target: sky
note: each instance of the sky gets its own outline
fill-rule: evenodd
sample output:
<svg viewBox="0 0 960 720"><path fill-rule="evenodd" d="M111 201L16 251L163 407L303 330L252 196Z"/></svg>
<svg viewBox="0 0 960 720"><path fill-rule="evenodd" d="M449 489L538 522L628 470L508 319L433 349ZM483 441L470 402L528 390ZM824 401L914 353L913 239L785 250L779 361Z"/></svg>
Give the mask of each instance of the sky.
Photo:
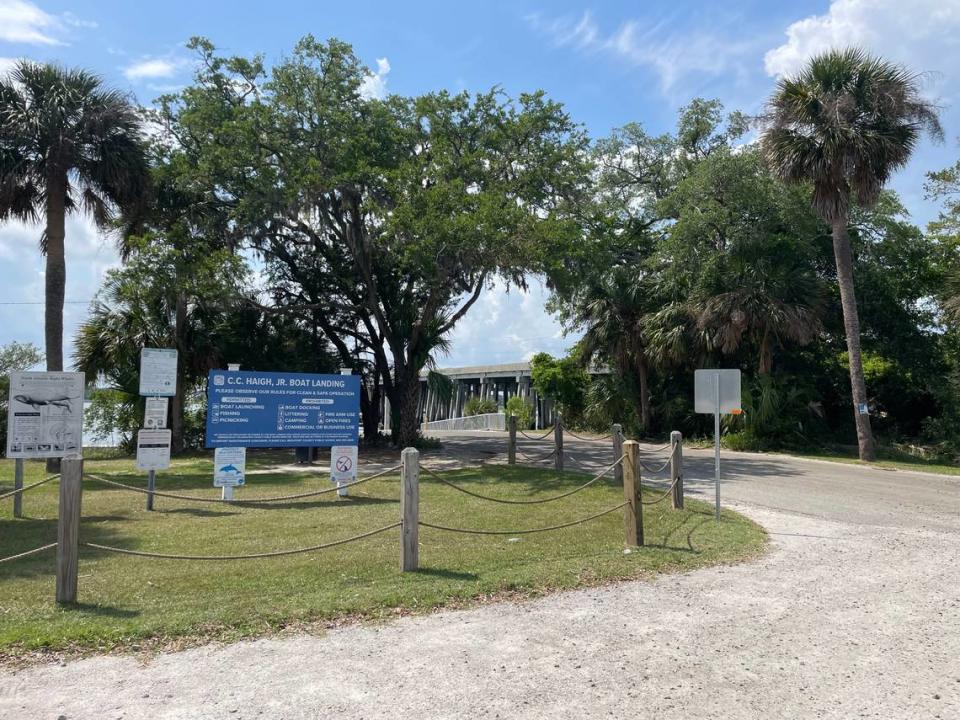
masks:
<svg viewBox="0 0 960 720"><path fill-rule="evenodd" d="M914 219L921 226L934 217L937 208L923 198L923 173L951 165L960 153L960 0L836 0L783 2L686 0L596 3L520 0L513 2L294 2L184 2L177 0L155 3L0 0L0 74L18 57L92 69L143 104L189 83L195 59L183 46L190 36L203 35L229 54L263 53L268 62L284 56L304 33L346 40L370 69L365 91L370 95L417 94L441 89L482 91L498 84L511 94L542 89L598 138L629 122L640 122L653 134L672 129L678 110L695 96L718 98L729 108L754 113L761 109L777 78L795 71L812 55L831 46L856 44L924 73L925 92L941 106L946 143L923 143L912 161L892 182ZM535 279L528 293L498 287L485 293L453 333L450 355L438 359L442 366L514 362L540 351L561 355L575 342L544 309L547 293ZM0 344L27 340L43 347L43 260L38 249L40 226L0 224ZM118 263L112 239L100 236L87 218L72 215L66 226L67 272L65 343L68 364L74 335L107 270Z"/></svg>

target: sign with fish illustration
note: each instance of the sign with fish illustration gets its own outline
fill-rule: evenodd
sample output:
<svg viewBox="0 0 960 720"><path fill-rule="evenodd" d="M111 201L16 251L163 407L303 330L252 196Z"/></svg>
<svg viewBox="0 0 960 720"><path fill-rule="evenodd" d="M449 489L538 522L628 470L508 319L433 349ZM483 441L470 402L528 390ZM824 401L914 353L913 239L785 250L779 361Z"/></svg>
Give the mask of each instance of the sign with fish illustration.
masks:
<svg viewBox="0 0 960 720"><path fill-rule="evenodd" d="M8 430L6 454L7 458L29 458L80 457L82 453L83 409L85 377L83 373L63 372L25 372L11 372L10 379L8 414Z"/></svg>
<svg viewBox="0 0 960 720"><path fill-rule="evenodd" d="M245 485L245 463L246 449L242 447L220 447L215 449L214 466L214 487L233 487Z"/></svg>

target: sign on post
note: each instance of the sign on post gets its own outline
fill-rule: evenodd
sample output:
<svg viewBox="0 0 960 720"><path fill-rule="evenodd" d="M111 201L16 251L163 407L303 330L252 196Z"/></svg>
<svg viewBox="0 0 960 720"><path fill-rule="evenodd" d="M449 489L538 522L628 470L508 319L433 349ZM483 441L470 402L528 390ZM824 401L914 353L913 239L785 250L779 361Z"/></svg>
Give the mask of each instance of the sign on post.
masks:
<svg viewBox="0 0 960 720"><path fill-rule="evenodd" d="M741 414L741 372L737 369L705 369L695 371L695 412L714 414L715 450L715 509L716 519L720 520L720 414Z"/></svg>
<svg viewBox="0 0 960 720"><path fill-rule="evenodd" d="M144 428L153 430L160 429L165 429L167 425L168 401L167 397L148 397L145 402Z"/></svg>
<svg viewBox="0 0 960 720"><path fill-rule="evenodd" d="M206 436L206 447L328 447L336 445L357 445L359 437L360 376L356 376L211 370L208 377Z"/></svg>
<svg viewBox="0 0 960 720"><path fill-rule="evenodd" d="M82 453L83 409L85 377L83 373L59 372L24 372L10 373L6 457L11 458L79 458Z"/></svg>
<svg viewBox="0 0 960 720"><path fill-rule="evenodd" d="M336 485L338 489L338 496L345 497L348 493L348 488L342 487L357 480L358 446L332 446L331 451L331 479Z"/></svg>
<svg viewBox="0 0 960 720"><path fill-rule="evenodd" d="M178 350L172 349L142 348L141 355L139 395L144 396L161 396L170 397L176 395Z"/></svg>
<svg viewBox="0 0 960 720"><path fill-rule="evenodd" d="M167 429L151 430L138 430L137 439L137 454L136 465L138 470L154 471L167 469L170 467L171 431Z"/></svg>
<svg viewBox="0 0 960 720"><path fill-rule="evenodd" d="M214 463L215 467L214 474L214 487L231 488L245 485L245 469L246 447L219 447L215 449Z"/></svg>

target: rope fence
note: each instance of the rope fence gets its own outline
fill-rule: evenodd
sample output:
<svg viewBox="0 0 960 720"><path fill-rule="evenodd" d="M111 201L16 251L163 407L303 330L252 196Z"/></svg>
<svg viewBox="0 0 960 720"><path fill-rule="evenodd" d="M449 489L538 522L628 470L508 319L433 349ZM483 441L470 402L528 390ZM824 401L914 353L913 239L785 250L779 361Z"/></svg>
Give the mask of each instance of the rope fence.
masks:
<svg viewBox="0 0 960 720"><path fill-rule="evenodd" d="M528 435L527 433L521 430L518 430L518 433L527 439L536 441L544 439L550 435L555 431L552 428L547 430L547 432L540 436L536 436L536 437Z"/></svg>
<svg viewBox="0 0 960 720"><path fill-rule="evenodd" d="M618 460L608 466L598 474L585 483L569 491L546 498L529 500L512 500L492 497L471 491L447 480L431 469L421 466L426 473L442 484L467 495L487 501L504 504L519 505L532 505L553 502L573 495L589 487L599 481L617 465L622 461L623 455Z"/></svg>
<svg viewBox="0 0 960 720"><path fill-rule="evenodd" d="M224 561L270 558L314 552L342 545L376 535L401 526L401 522L396 522L389 525L357 535L331 542L300 548L239 555L192 555L170 554L134 550L87 542L79 542L81 546L108 552L132 556L171 560Z"/></svg>
<svg viewBox="0 0 960 720"><path fill-rule="evenodd" d="M552 531L574 526L593 520L621 509L630 503L624 502L618 505L595 514L562 524L539 528L512 530L490 530L459 528L444 526L423 521L419 521L418 525L443 531L466 534L485 535L521 535Z"/></svg>
<svg viewBox="0 0 960 720"><path fill-rule="evenodd" d="M83 471L83 460L64 459L61 473L0 495L0 500L36 488L60 478L58 532L59 541L47 544L0 559L1 565L58 548L56 568L56 601L76 603L80 547L92 551L161 560L222 562L274 558L318 552L400 529L400 569L405 572L419 569L419 528L479 536L519 536L556 531L581 525L623 509L626 546L644 545L642 506L657 505L673 494L675 509L683 506L682 454L679 433L673 433L674 444L665 446L674 448L662 465L656 466L640 460L637 441L615 442L613 454L619 456L584 482L546 497L508 498L479 492L420 463L420 453L414 448L403 449L400 464L345 484L322 489L283 495L229 499L147 489ZM289 502L333 493L397 473L400 479L400 516L396 522L366 530L358 527L351 536L302 547L233 554L191 554L175 552L159 552L86 541L82 539L81 497L83 481L91 481L124 491L191 502L247 506ZM615 486L623 488L623 502L591 514L547 526L510 529L489 529L452 526L420 519L420 495L421 473L440 485L481 501L514 506L542 505L569 498L600 482L615 469ZM649 473L661 472L669 466L671 483L665 489L657 488L655 493L643 490L640 468ZM556 458L558 471L562 471L562 437L558 434L556 446L544 455L515 454L533 463ZM495 486L505 478L493 475L491 484ZM585 438L569 433L579 439L601 440L605 438ZM607 437L620 437L614 425L614 434ZM530 490L539 494L540 489L534 486Z"/></svg>
<svg viewBox="0 0 960 720"><path fill-rule="evenodd" d="M591 437L587 437L579 435L571 431L564 427L564 433L573 437L574 438L585 441L600 441L612 439L613 435L609 434L601 436Z"/></svg>
<svg viewBox="0 0 960 720"><path fill-rule="evenodd" d="M43 485L60 477L59 474L55 474L35 483L0 494L0 500L19 494Z"/></svg>
<svg viewBox="0 0 960 720"><path fill-rule="evenodd" d="M548 453L544 455L538 456L530 456L517 450L517 456L531 462L538 462L550 459L550 458L555 456L558 450L554 449Z"/></svg>
<svg viewBox="0 0 960 720"><path fill-rule="evenodd" d="M646 506L655 505L661 502L665 499L670 496L678 482L680 481L682 476L678 474L666 489L657 499L650 501L646 501L642 500L642 494L640 502ZM641 487L641 494L642 492L642 485Z"/></svg>
<svg viewBox="0 0 960 720"><path fill-rule="evenodd" d="M0 559L0 564L31 556L56 547L58 543L54 542L43 546Z"/></svg>
<svg viewBox="0 0 960 720"><path fill-rule="evenodd" d="M657 473L661 472L667 468L671 462L671 458L668 458L664 463L657 467L653 467L641 460L638 461L641 467L648 472L653 473Z"/></svg>
<svg viewBox="0 0 960 720"><path fill-rule="evenodd" d="M322 495L357 486L400 470L402 466L398 465L370 476L337 486L325 489L289 495L260 498L228 499L187 495L146 489L114 481L95 475L87 474L86 477L102 483L128 491L149 495L189 501L213 503L222 503L231 505L244 504L255 504L287 501Z"/></svg>

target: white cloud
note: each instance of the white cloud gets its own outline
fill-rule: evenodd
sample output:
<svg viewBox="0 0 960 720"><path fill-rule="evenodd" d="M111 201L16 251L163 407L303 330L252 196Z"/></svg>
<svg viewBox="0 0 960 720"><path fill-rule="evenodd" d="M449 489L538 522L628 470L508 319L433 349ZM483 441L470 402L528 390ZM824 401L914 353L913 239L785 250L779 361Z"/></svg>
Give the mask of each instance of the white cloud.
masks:
<svg viewBox="0 0 960 720"><path fill-rule="evenodd" d="M51 15L36 5L25 0L0 0L0 40L7 42L44 45L64 45L62 37L67 31L68 27L86 29L95 28L97 23L81 19L69 12L58 15Z"/></svg>
<svg viewBox="0 0 960 720"><path fill-rule="evenodd" d="M0 226L0 289L0 303L19 302L35 303L26 305L12 305L0 304L0 345L13 341L32 342L43 349L44 344L44 259L39 250L39 239L42 232L42 224L26 224L18 222L7 222ZM67 217L65 242L67 269L66 300L83 302L66 304L64 312L64 347L66 364L72 364L73 341L78 327L87 317L88 306L86 301L92 298L100 287L106 271L119 263L113 241L100 233L89 217L74 214Z"/></svg>
<svg viewBox="0 0 960 720"><path fill-rule="evenodd" d="M382 99L387 95L386 78L392 68L387 58L377 58L377 70L374 74L369 72L361 84L360 89L361 96L367 99Z"/></svg>
<svg viewBox="0 0 960 720"><path fill-rule="evenodd" d="M681 79L693 75L719 76L725 74L739 77L745 73L744 58L757 50L758 39L737 40L697 30L678 32L672 31L662 22L644 24L636 20L623 21L613 33L603 32L591 13L587 11L577 18L569 16L548 18L538 13L527 16L526 20L534 29L550 38L556 46L573 48L581 52L608 54L629 67L647 66L658 74L663 91L670 91Z"/></svg>
<svg viewBox="0 0 960 720"><path fill-rule="evenodd" d="M766 72L772 76L782 76L798 71L811 56L833 47L860 46L885 57L903 63L918 71L937 70L946 72L954 69L960 46L960 4L955 0L913 0L906 2L895 0L834 0L824 15L814 15L793 23L786 29L787 41L766 53L764 61Z"/></svg>
<svg viewBox="0 0 960 720"><path fill-rule="evenodd" d="M546 312L545 306L549 293L540 280L533 280L528 291L524 292L514 288L508 292L502 281L496 281L493 288L486 290L477 302L450 334L451 350L448 356L436 358L440 367L449 367L516 362L528 360L535 354L542 351L558 356L564 356L580 336L574 335L565 337L557 320Z"/></svg>
<svg viewBox="0 0 960 720"><path fill-rule="evenodd" d="M127 79L132 80L167 78L172 77L177 71L179 63L172 60L160 58L148 58L134 63L124 68L123 72Z"/></svg>
<svg viewBox="0 0 960 720"><path fill-rule="evenodd" d="M18 60L17 58L0 57L0 78L4 77L7 73L11 70Z"/></svg>

